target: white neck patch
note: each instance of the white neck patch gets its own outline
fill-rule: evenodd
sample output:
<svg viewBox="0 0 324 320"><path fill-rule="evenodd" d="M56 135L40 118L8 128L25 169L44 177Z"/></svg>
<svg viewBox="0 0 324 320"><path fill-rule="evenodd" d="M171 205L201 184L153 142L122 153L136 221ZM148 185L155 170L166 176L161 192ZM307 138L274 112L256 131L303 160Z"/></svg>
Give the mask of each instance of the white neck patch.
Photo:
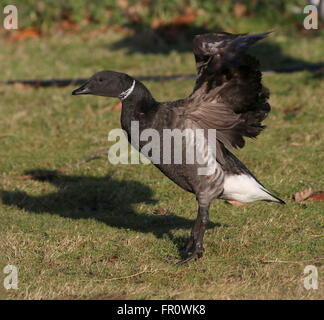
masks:
<svg viewBox="0 0 324 320"><path fill-rule="evenodd" d="M133 82L131 86L131 87L124 91L119 95L119 97L121 100L125 100L133 91L134 90L136 81L134 79Z"/></svg>

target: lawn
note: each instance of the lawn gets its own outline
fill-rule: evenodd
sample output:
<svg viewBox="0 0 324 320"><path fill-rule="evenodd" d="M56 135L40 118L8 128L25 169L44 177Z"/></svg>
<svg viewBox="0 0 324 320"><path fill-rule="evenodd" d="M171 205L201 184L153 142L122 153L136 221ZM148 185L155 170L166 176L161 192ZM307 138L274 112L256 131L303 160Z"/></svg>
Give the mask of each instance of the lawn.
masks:
<svg viewBox="0 0 324 320"><path fill-rule="evenodd" d="M105 156L83 164L78 161L98 150L109 147L107 136L110 130L119 127L120 112L116 106L117 100L93 96L72 97L71 92L75 87L53 88L34 88L20 85L0 87L0 253L0 269L9 264L18 266L18 290L5 290L0 286L0 297L7 299L317 299L324 299L323 233L324 229L323 202L295 203L292 198L295 193L310 187L316 190L324 190L323 172L324 152L323 73L306 72L285 74L267 74L263 82L270 88L272 111L265 122L268 128L255 140L249 140L245 148L234 152L264 184L287 202L286 206L261 202L242 207L232 206L220 200L214 201L210 213L210 224L205 236L205 254L203 258L188 265L176 266L196 216L196 202L194 196L182 190L165 177L152 165L111 165ZM102 69L118 70L134 76L149 75L166 75L195 72L194 60L190 51L170 50L166 52L144 53L114 44L121 43L121 36L112 32L91 37L74 35L57 35L18 42L7 42L2 38L0 56L3 80L30 78L38 79L87 77ZM254 51L262 61L263 67L319 62L323 58L324 46L322 38L305 35L290 35L284 32L276 32ZM175 80L160 82L144 82L159 101L183 98L191 92L194 80ZM319 277L319 290L306 290L303 285L304 269L308 264L317 266ZM6 275L0 272L0 282Z"/></svg>

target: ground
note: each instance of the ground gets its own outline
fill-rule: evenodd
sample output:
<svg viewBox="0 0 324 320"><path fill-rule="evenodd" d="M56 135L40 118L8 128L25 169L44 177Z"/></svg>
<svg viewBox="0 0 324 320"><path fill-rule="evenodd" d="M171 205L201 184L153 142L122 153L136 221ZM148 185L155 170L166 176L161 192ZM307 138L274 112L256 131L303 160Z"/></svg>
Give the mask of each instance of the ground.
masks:
<svg viewBox="0 0 324 320"><path fill-rule="evenodd" d="M286 206L261 202L242 207L233 206L219 200L214 202L210 211L210 224L205 236L205 257L188 265L176 266L196 216L196 203L194 196L182 190L165 177L152 165L111 165L105 156L84 164L78 164L79 160L100 149L108 147L107 135L110 130L119 127L120 112L116 106L117 100L91 96L71 97L72 86L61 88L36 88L0 85L0 172L0 270L9 263L18 267L18 290L0 290L0 297L8 299L280 299L324 299L323 235L324 219L322 202L295 203L292 198L295 192L311 187L315 190L323 190L324 115L322 109L324 84L322 73L306 72L286 74L266 74L263 82L270 88L272 111L266 121L267 129L255 140L249 140L245 148L234 152L264 184L287 202ZM114 47L120 36L110 32L92 38L75 35L61 35L9 43L1 39L2 79L87 77L104 68L125 72L135 76L146 75L165 75L196 72L191 51L176 51L153 53L128 52L126 47ZM323 58L323 39L276 32L255 52L262 61L264 67L316 62ZM175 80L160 82L145 82L156 99L162 101L183 98L191 92L194 80ZM319 290L305 290L304 285L304 269L308 264L317 266L319 277ZM0 272L0 282L6 275Z"/></svg>

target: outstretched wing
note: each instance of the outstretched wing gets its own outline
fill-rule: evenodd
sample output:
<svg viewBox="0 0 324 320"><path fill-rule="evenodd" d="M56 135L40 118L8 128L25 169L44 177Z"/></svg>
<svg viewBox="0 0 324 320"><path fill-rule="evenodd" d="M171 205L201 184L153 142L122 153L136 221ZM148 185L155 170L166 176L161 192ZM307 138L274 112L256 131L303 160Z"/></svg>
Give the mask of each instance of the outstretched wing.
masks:
<svg viewBox="0 0 324 320"><path fill-rule="evenodd" d="M186 116L197 123L201 127L205 129L217 129L217 138L220 142L229 147L243 147L245 143L243 137L256 137L264 127L261 123L266 117L271 108L267 101L270 92L261 84L262 75L259 69L259 64L257 60L246 53L246 49L259 40L265 37L268 33L254 35L221 33L210 33L196 36L194 40L194 51L198 74L193 92L190 96Z"/></svg>

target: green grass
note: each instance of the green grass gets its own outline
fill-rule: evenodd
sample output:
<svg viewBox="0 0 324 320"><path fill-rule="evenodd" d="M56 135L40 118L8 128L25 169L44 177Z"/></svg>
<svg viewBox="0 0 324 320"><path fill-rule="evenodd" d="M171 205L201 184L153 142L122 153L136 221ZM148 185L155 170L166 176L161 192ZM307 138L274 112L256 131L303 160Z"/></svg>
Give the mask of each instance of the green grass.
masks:
<svg viewBox="0 0 324 320"><path fill-rule="evenodd" d="M175 266L196 217L196 202L193 195L183 191L166 178L153 165L110 165L105 157L77 166L78 161L98 149L108 147L107 135L110 129L119 127L120 112L113 109L117 101L93 96L71 97L72 87L39 89L17 86L0 86L0 168L1 172L0 233L0 271L7 264L17 265L19 272L19 289L8 291L0 288L0 297L8 299L78 299L82 298L119 299L324 299L323 234L323 202L294 203L291 199L293 194L310 186L315 190L323 190L324 139L322 102L324 83L320 77L308 72L290 74L272 74L265 76L264 82L271 90L271 102L273 109L266 122L268 128L257 140L249 141L244 149L236 152L238 156L266 186L278 193L287 203L285 207L270 203L255 203L245 207L231 206L216 200L211 207L210 224L205 236L205 255L201 260L182 266ZM111 69L138 75L193 73L195 68L192 53L184 51L155 54L127 53L127 48L112 49L111 45L120 39L115 34L109 33L88 40L76 35L57 36L15 43L1 42L2 77L6 79L23 78L86 77L101 69ZM258 48L264 66L290 64L300 61L315 62L322 58L324 47L320 38L300 37L278 33L273 35L267 46ZM170 100L182 98L192 91L193 81L145 82L157 100ZM319 289L307 291L303 288L304 266L315 263L319 273ZM14 179L34 170L38 170L38 179ZM67 168L63 173L56 175L45 171ZM295 107L301 107L296 111L286 111Z"/></svg>

